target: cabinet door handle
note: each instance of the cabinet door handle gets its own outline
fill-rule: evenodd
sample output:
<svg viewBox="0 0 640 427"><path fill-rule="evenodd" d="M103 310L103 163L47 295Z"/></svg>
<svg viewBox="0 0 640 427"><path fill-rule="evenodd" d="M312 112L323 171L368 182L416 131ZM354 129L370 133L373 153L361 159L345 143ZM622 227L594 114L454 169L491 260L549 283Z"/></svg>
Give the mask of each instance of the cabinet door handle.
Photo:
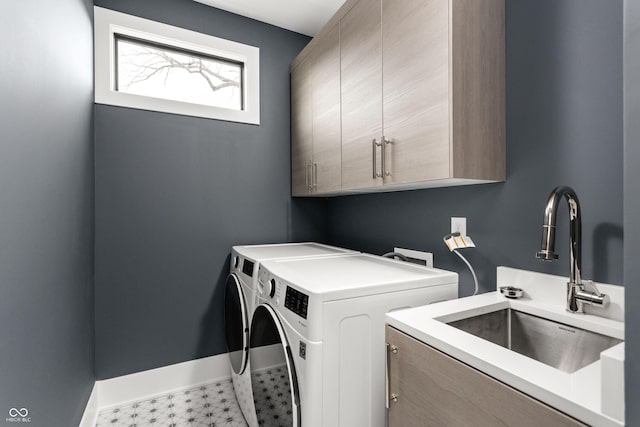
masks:
<svg viewBox="0 0 640 427"><path fill-rule="evenodd" d="M305 171L305 186L308 190L309 186L309 177L308 162L305 161L304 165Z"/></svg>
<svg viewBox="0 0 640 427"><path fill-rule="evenodd" d="M386 396L385 401L386 405L386 409L389 409L391 402L397 402L399 397L396 393L391 393L390 388L389 368L390 366L390 354L398 354L398 348L397 346L386 343L385 373L385 388Z"/></svg>
<svg viewBox="0 0 640 427"><path fill-rule="evenodd" d="M387 138L384 135L382 138L383 145L384 143L382 150L382 168L384 172L384 176L387 177L391 176L391 172L389 168L387 168L388 163L390 163L386 158L387 145L393 145L395 140Z"/></svg>
<svg viewBox="0 0 640 427"><path fill-rule="evenodd" d="M312 164L312 163L313 162L309 161L306 164L307 184L307 188L310 192L312 190L313 186Z"/></svg>
<svg viewBox="0 0 640 427"><path fill-rule="evenodd" d="M312 186L315 188L317 188L318 167L318 165L314 161L313 166L313 173Z"/></svg>
<svg viewBox="0 0 640 427"><path fill-rule="evenodd" d="M390 365L389 356L389 343L386 343L385 366L385 397L386 409L389 409L390 404L389 403L390 392L389 390L390 386L389 373L389 363Z"/></svg>
<svg viewBox="0 0 640 427"><path fill-rule="evenodd" d="M372 177L375 181L376 178L382 177L382 172L378 173L377 168L377 157L376 148L379 147L383 147L382 143L377 141L377 138L373 138L375 139L372 139L372 150L373 172Z"/></svg>

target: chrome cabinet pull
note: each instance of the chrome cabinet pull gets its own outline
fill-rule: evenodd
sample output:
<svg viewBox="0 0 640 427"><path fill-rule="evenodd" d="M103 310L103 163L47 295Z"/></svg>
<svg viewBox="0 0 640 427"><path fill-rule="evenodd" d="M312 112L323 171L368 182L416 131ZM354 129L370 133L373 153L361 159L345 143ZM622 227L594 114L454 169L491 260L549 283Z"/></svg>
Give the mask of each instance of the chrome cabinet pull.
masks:
<svg viewBox="0 0 640 427"><path fill-rule="evenodd" d="M389 357L390 351L390 347L389 343L386 343L385 372L385 392L386 396L385 397L386 409L389 409L390 403L389 399L390 397L390 390L389 369L390 359L389 361L390 355Z"/></svg>
<svg viewBox="0 0 640 427"><path fill-rule="evenodd" d="M390 366L390 354L398 354L398 348L397 346L386 343L385 373L385 384L386 400L385 398L386 405L386 409L389 409L391 402L397 402L399 397L396 393L391 393L390 388L389 368Z"/></svg>
<svg viewBox="0 0 640 427"><path fill-rule="evenodd" d="M387 177L391 176L391 171L387 168L387 164L389 163L386 158L386 146L389 145L393 145L395 140L387 138L383 136L381 141L385 144L384 145L382 149L382 168L384 172L384 176Z"/></svg>
<svg viewBox="0 0 640 427"><path fill-rule="evenodd" d="M307 183L307 188L310 192L312 190L313 186L312 164L312 163L313 162L309 161L307 162L306 163Z"/></svg>
<svg viewBox="0 0 640 427"><path fill-rule="evenodd" d="M373 168L373 172L372 177L374 180L378 178L382 177L382 172L378 173L377 168L377 159L376 148L379 147L383 147L382 142L378 142L376 137L372 140L372 150ZM383 163L384 161L384 156L383 158Z"/></svg>
<svg viewBox="0 0 640 427"><path fill-rule="evenodd" d="M309 188L309 176L308 163L306 160L304 165L305 171L305 186L308 190Z"/></svg>
<svg viewBox="0 0 640 427"><path fill-rule="evenodd" d="M313 166L313 173L312 184L313 188L317 188L318 167L318 165L314 161Z"/></svg>

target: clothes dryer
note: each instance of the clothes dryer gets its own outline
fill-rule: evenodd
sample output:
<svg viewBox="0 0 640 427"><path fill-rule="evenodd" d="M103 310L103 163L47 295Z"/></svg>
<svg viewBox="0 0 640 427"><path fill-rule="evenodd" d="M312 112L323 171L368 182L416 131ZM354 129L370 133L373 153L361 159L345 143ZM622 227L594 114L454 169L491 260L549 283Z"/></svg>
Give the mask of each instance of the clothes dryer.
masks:
<svg viewBox="0 0 640 427"><path fill-rule="evenodd" d="M384 334L385 314L391 311L456 298L458 290L458 277L456 273L416 265L367 254L358 254L335 258L264 261L258 271L258 303L252 319L249 356L256 417L262 427L382 427L386 426L385 375L386 348Z"/></svg>
<svg viewBox="0 0 640 427"><path fill-rule="evenodd" d="M241 246L234 246L231 251L230 272L226 280L225 291L225 334L231 369L231 373L234 389L241 409L246 420L250 427L257 427L249 372L248 367L249 362L248 357L250 322L257 303L257 295L256 290L259 265L265 260L338 256L358 253L354 251L311 242L305 243L295 243Z"/></svg>

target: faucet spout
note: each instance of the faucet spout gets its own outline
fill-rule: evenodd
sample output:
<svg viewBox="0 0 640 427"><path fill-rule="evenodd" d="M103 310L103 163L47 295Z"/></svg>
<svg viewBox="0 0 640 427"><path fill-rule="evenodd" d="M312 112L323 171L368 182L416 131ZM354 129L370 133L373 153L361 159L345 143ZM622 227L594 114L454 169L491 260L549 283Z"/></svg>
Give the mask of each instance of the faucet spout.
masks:
<svg viewBox="0 0 640 427"><path fill-rule="evenodd" d="M536 257L543 260L550 261L557 260L558 256L555 252L555 234L557 213L560 202L563 198L567 201L569 207L570 221L570 239L571 251L570 283L578 285L582 285L582 278L581 273L582 269L581 244L581 214L579 201L576 193L572 188L565 186L558 186L550 193L545 210L544 216L542 242L540 251L536 252Z"/></svg>
<svg viewBox="0 0 640 427"><path fill-rule="evenodd" d="M570 217L570 275L567 287L567 294L566 307L568 311L580 313L584 312L584 304L595 304L603 306L608 306L609 299L606 295L600 294L592 283L588 284L593 288L592 292L586 290L582 282L581 231L581 214L579 200L574 190L566 186L559 186L554 189L549 196L545 210L541 248L536 254L537 258L548 261L558 260L558 256L555 252L555 235L557 211L560 203L563 198L567 201Z"/></svg>

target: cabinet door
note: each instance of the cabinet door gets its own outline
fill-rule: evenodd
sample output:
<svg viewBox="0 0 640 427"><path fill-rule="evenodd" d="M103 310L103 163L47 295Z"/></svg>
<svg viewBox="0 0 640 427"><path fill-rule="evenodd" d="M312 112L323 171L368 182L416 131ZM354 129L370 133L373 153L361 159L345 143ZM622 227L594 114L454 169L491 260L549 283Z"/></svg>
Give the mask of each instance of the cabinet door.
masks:
<svg viewBox="0 0 640 427"><path fill-rule="evenodd" d="M449 44L449 0L382 0L383 78L383 104L384 134L386 138L393 140L393 144L385 144L386 156L385 183L404 183L446 178L450 178Z"/></svg>
<svg viewBox="0 0 640 427"><path fill-rule="evenodd" d="M291 129L292 135L291 151L292 171L292 196L299 196L310 194L310 189L312 150L312 90L310 66L310 62L306 61L291 71L291 115L292 125Z"/></svg>
<svg viewBox="0 0 640 427"><path fill-rule="evenodd" d="M341 127L340 88L340 38L339 27L337 23L332 30L324 34L323 38L318 40L313 52L312 81L313 125L313 177L315 184L314 191L320 193L334 192L341 190Z"/></svg>
<svg viewBox="0 0 640 427"><path fill-rule="evenodd" d="M374 150L373 139L380 140L382 132L382 73L380 0L360 0L340 21L342 119L342 183L345 190L370 187L382 184L382 177L375 178L374 162L379 172L381 159L380 148Z"/></svg>
<svg viewBox="0 0 640 427"><path fill-rule="evenodd" d="M505 0L484 0L482 1L453 1L451 10L452 16L451 22L452 64L451 76L452 86L452 178L472 178L502 181L506 180L505 73Z"/></svg>
<svg viewBox="0 0 640 427"><path fill-rule="evenodd" d="M578 421L432 348L393 328L386 326L386 342L397 347L397 353L389 353L389 370L390 392L397 395L397 401L390 403L388 415L390 427L461 426L486 427L503 426L535 427L544 426L586 426Z"/></svg>

